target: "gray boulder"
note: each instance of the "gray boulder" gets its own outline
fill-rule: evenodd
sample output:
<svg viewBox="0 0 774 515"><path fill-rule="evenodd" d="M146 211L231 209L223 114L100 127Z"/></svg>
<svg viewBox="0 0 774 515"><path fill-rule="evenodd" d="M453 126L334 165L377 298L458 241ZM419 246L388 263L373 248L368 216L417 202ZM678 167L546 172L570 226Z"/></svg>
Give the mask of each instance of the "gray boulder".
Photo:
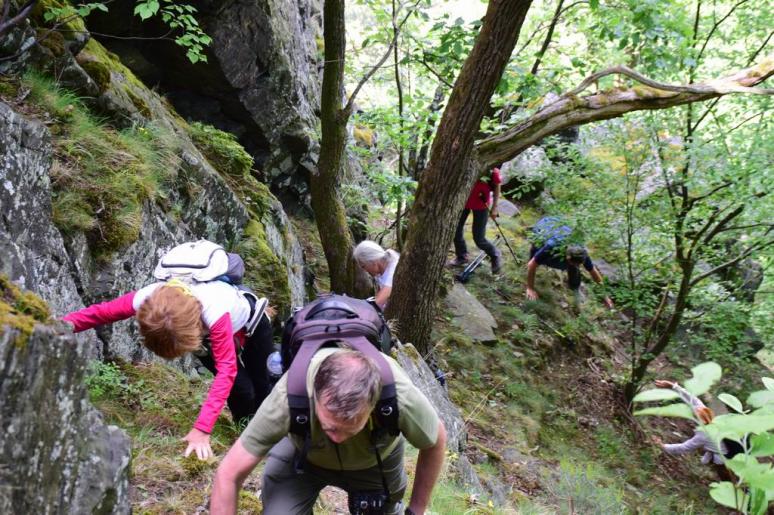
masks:
<svg viewBox="0 0 774 515"><path fill-rule="evenodd" d="M28 337L19 329L6 326L0 327L0 359L4 363L0 384L0 509L1 513L74 514L130 514L128 491L129 481L130 446L128 437L116 426L107 426L90 402L84 380L87 358L85 350L70 336L62 336L56 327L37 325Z"/></svg>
<svg viewBox="0 0 774 515"><path fill-rule="evenodd" d="M493 331L497 326L497 322L488 310L462 285L456 282L444 300L446 305L453 316L452 324L473 341L483 343L494 343L497 339ZM484 272L480 266L478 273Z"/></svg>

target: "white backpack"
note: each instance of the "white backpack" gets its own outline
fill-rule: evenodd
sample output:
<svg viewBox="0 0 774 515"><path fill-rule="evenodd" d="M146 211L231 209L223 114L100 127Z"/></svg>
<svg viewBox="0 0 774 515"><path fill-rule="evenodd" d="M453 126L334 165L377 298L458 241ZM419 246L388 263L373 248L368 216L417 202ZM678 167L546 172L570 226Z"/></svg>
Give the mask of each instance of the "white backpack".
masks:
<svg viewBox="0 0 774 515"><path fill-rule="evenodd" d="M206 240L200 240L193 242L187 242L179 245L166 252L162 257L156 267L153 274L155 278L161 281L168 281L172 279L179 279L188 283L198 283L219 280L235 286L241 295L246 298L251 308L251 314L245 325L246 336L251 336L263 316L268 303L268 299L259 297L248 288L241 285L244 275L244 262L238 254L226 252L224 248L217 244Z"/></svg>
<svg viewBox="0 0 774 515"><path fill-rule="evenodd" d="M174 247L163 255L156 267L153 275L157 280L165 281L176 278L193 283L220 280L234 284L240 284L244 274L244 265L239 255L227 253L223 247L206 239L193 242L187 242Z"/></svg>

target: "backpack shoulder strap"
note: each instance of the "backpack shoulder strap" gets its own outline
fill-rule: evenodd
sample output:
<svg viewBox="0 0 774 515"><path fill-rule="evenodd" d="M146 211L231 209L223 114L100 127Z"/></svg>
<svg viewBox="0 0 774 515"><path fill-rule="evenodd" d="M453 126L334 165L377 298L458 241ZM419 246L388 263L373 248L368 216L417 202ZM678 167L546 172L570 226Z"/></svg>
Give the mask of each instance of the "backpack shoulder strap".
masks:
<svg viewBox="0 0 774 515"><path fill-rule="evenodd" d="M290 432L302 437L308 436L311 430L309 393L306 387L307 374L312 357L324 344L335 340L327 337L307 339L300 348L288 371L287 387L288 391L288 404L290 411ZM364 336L347 338L346 342L359 351L372 358L379 368L382 386L380 397L374 410L374 416L382 427L388 428L391 434L398 434L398 414L397 393L393 374L388 362L380 352Z"/></svg>

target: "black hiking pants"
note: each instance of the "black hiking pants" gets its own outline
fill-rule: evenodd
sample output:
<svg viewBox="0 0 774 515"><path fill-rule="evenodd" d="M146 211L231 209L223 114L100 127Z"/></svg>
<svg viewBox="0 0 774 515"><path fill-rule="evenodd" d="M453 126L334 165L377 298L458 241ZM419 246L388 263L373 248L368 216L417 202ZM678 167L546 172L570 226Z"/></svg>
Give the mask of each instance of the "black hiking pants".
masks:
<svg viewBox="0 0 774 515"><path fill-rule="evenodd" d="M581 274L580 267L568 264L566 269L568 276L567 282L568 286L571 290L579 290L581 283ZM530 253L530 261L539 248L531 246Z"/></svg>
<svg viewBox="0 0 774 515"><path fill-rule="evenodd" d="M489 217L488 209L478 210L463 209L455 233L454 243L456 256L459 258L465 258L467 254L467 248L464 236L464 226L468 216L472 210L473 216L472 234L476 246L487 254L491 259L500 255L496 248L490 241L486 239L486 229Z"/></svg>
<svg viewBox="0 0 774 515"><path fill-rule="evenodd" d="M272 327L268 317L263 316L252 336L246 339L244 347L237 361L237 374L227 401L228 406L236 423L244 423L252 417L271 390L266 364L269 354L274 350L272 338ZM217 373L212 354L198 357L202 364L213 374Z"/></svg>

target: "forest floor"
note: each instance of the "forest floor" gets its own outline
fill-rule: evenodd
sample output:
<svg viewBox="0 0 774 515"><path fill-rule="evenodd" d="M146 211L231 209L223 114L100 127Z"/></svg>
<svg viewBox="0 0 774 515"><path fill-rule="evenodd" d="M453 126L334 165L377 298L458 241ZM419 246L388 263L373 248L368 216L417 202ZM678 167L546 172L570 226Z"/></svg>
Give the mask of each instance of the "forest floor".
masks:
<svg viewBox="0 0 774 515"><path fill-rule="evenodd" d="M491 311L498 323L496 344L474 344L451 324L451 316L443 310L437 316L434 331L435 351L448 378L449 394L467 420L468 446L466 453L493 496L474 495L457 485L449 468L434 492L432 514L577 513L700 514L721 512L706 493L714 475L699 464L699 454L679 459L664 455L650 440L656 434L669 443L691 435L691 423L684 421L631 418L623 407L618 386L626 371L625 346L617 337L617 313L606 310L590 291L578 314L572 311L560 274L542 268L538 273L539 301L524 302L525 260L515 261L507 252L503 272L493 281L487 264L481 267L465 287ZM184 446L180 439L188 430L209 384L208 376L194 380L164 364L96 364L89 381L93 400L109 422L124 428L133 440L131 499L135 514L206 513L211 481L218 460L205 463L181 457ZM527 256L526 229L532 217L528 211L517 219L500 220L518 256ZM240 432L223 413L211 438L216 455L221 458ZM240 500L240 513L260 512L260 465L247 481ZM316 505L315 514L346 513L346 494L327 488ZM693 362L678 366L665 357L656 363L659 377L685 377ZM416 463L416 450L408 450L407 466L410 476ZM451 269L444 280L453 281Z"/></svg>

